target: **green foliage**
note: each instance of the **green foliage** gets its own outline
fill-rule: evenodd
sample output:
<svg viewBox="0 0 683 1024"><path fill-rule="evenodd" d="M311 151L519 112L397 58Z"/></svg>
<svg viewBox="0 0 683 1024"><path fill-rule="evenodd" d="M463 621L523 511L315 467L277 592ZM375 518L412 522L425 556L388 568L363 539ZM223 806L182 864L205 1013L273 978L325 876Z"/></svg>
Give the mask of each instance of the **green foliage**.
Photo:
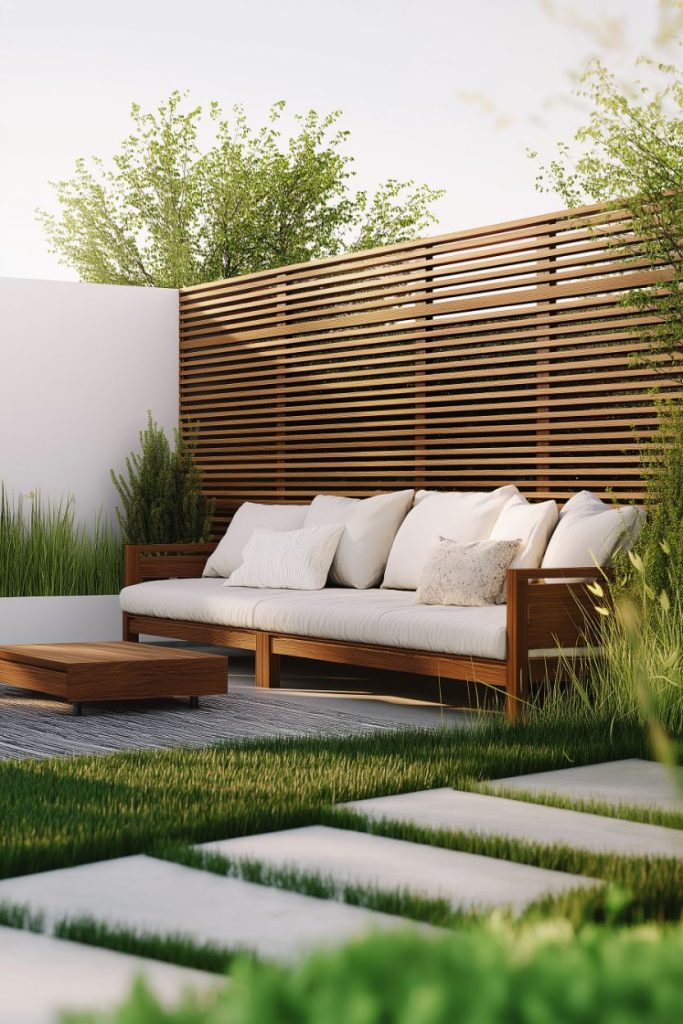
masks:
<svg viewBox="0 0 683 1024"><path fill-rule="evenodd" d="M175 430L175 451L171 448L163 430L153 420L149 412L147 426L140 434L140 452L130 454L126 459L127 478L111 470L111 476L121 499L123 510L116 510L124 541L133 544L200 542L208 539L215 504L203 495L201 489L202 475L194 457L192 446L185 441L179 431Z"/></svg>
<svg viewBox="0 0 683 1024"><path fill-rule="evenodd" d="M115 594L121 589L123 573L123 558L122 545L117 533L97 516L92 529L76 521L73 498L58 503L44 501L37 492L28 496L28 511L23 496L14 501L0 482L0 597Z"/></svg>
<svg viewBox="0 0 683 1024"><path fill-rule="evenodd" d="M246 957L245 951L227 950L214 945L196 942L186 935L180 934L157 935L151 932L141 932L125 928L114 928L88 917L66 918L57 922L52 930L55 937L79 943L108 949L134 956L172 963L177 965L220 974L226 973L238 955Z"/></svg>
<svg viewBox="0 0 683 1024"><path fill-rule="evenodd" d="M353 159L344 152L349 133L338 126L340 111L321 117L314 110L296 117L296 132L284 143L279 126L286 106L282 101L272 106L267 124L255 130L250 127L243 109L237 105L228 119L216 102L210 108L210 125L206 125L201 107L183 110L183 96L175 90L155 113L144 113L137 104L131 109L133 128L108 168L101 159L77 161L74 177L54 184L62 215L38 212L52 249L66 265L75 268L85 282L180 287L327 256L353 248L378 246L419 236L435 219L429 206L444 193L426 186L389 179L372 198L350 189ZM200 150L199 138L211 126L212 140L207 150Z"/></svg>
<svg viewBox="0 0 683 1024"><path fill-rule="evenodd" d="M634 932L589 928L576 934L568 928L547 936L543 931L510 932L491 928L430 938L413 933L377 934L335 950L319 952L292 968L238 960L231 973L231 981L208 1007L205 999L188 995L180 1007L165 1010L140 982L125 1005L107 1020L114 1024L253 1024L268 1022L295 1022L301 1024L498 1024L503 1021L518 1024L642 1024L672 1024L680 1020L683 1002L683 933L680 928Z"/></svg>
<svg viewBox="0 0 683 1024"><path fill-rule="evenodd" d="M559 144L557 158L541 171L536 183L541 190L557 192L570 207L588 201L605 202L619 208L624 207L632 214L632 235L615 236L615 245L624 247L624 256L644 254L650 263L669 272L669 288L654 287L629 292L623 301L644 311L657 310L661 321L651 327L639 325L638 338L648 342L649 356L641 357L666 378L683 379L680 357L683 327L683 70L672 65L650 65L650 70L662 78L663 85L653 93L647 86L637 82L635 99L621 93L613 76L597 61L585 73L577 93L593 107L588 122L575 133L574 146ZM633 247L633 237L638 239L637 252Z"/></svg>
<svg viewBox="0 0 683 1024"><path fill-rule="evenodd" d="M679 401L661 402L658 409L658 427L651 441L651 447L645 448L643 454L647 520L638 545L638 552L643 561L649 586L658 596L664 589L672 600L680 604L683 600L683 410ZM683 630L680 638L683 649Z"/></svg>
<svg viewBox="0 0 683 1024"><path fill-rule="evenodd" d="M623 233L614 236L614 244L625 259L645 258L668 274L668 285L627 292L623 303L647 313L656 310L659 319L654 325L637 324L633 334L645 347L631 360L657 370L663 384L683 383L683 92L683 72L674 66L650 64L649 71L662 83L654 92L639 82L632 97L621 93L612 75L596 61L583 77L578 94L592 106L588 121L576 133L573 145L560 144L557 157L536 179L540 189L558 192L569 206L595 200L630 212L632 220ZM658 406L658 428L643 447L643 476L645 481L647 521L634 558L621 560L615 607L605 607L600 654L594 654L579 671L572 671L569 690L557 689L546 701L541 715L583 722L596 713L617 719L630 718L648 725L654 738L662 727L679 733L683 725L683 414L678 400L662 398Z"/></svg>
<svg viewBox="0 0 683 1024"><path fill-rule="evenodd" d="M532 723L511 727L494 720L466 730L410 731L340 739L272 739L195 750L135 751L106 756L0 762L0 878L142 852L166 856L169 847L320 823L389 831L390 825L370 824L330 805L377 795L448 786L471 789L487 779L624 757L647 757L647 741L639 724L627 722L611 728L609 721L594 717L578 730L574 722ZM683 890L683 863L641 858L603 857L569 849L456 832L440 833L405 831L406 838L616 881L633 896L628 919L679 917ZM672 824L671 815L649 812L648 821ZM599 920L604 913L598 904L594 909Z"/></svg>

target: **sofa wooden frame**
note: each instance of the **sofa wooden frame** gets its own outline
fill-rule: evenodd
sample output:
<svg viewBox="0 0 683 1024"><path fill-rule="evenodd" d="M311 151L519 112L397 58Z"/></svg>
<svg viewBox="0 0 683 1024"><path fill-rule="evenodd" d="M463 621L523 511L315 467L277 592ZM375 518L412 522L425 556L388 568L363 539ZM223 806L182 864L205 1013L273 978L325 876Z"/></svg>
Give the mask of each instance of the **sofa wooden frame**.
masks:
<svg viewBox="0 0 683 1024"><path fill-rule="evenodd" d="M280 686L280 659L283 655L347 665L404 672L488 685L504 691L507 717L513 720L526 705L531 677L546 675L559 659L554 650L583 648L592 641L598 617L594 597L586 584L597 581L606 584L603 571L595 567L563 569L517 569L508 571L507 634L507 657L505 661L316 638L128 613L123 612L123 640L136 642L144 634L255 651L256 686L270 688ZM152 580L199 577L209 554L214 550L215 544L126 545L125 554L125 586Z"/></svg>

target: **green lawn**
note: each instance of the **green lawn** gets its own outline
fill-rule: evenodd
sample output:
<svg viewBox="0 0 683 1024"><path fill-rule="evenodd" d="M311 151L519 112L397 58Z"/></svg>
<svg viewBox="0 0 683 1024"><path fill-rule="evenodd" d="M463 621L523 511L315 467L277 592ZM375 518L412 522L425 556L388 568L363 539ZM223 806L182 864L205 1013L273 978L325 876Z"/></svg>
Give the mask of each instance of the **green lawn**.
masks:
<svg viewBox="0 0 683 1024"><path fill-rule="evenodd" d="M596 856L560 847L545 848L509 840L367 823L348 813L331 810L336 802L404 791L445 786L472 788L487 779L618 758L648 756L646 742L638 725L597 723L579 730L562 724L532 723L511 727L494 720L468 730L425 732L406 731L360 738L257 741L198 750L187 749L0 763L0 876L4 877L141 852L186 859L186 844L325 821L347 827L367 827L407 838L605 878L630 893L623 919L678 919L683 908L683 864L671 861ZM570 916L601 921L611 913L603 898L584 898L563 908ZM647 819L672 824L672 816L650 813ZM363 893L351 898L363 903Z"/></svg>

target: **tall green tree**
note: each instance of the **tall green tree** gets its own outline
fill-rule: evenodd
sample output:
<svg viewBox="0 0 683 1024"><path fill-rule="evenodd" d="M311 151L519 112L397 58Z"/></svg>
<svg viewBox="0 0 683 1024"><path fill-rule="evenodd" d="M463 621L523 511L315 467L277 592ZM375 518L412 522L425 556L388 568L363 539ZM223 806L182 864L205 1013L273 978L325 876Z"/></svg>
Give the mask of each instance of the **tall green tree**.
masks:
<svg viewBox="0 0 683 1024"><path fill-rule="evenodd" d="M556 158L540 171L537 183L540 190L557 192L570 207L592 200L631 212L630 230L614 242L627 259L645 255L648 261L666 271L669 281L649 288L631 291L624 296L624 305L658 313L658 322L650 327L640 325L634 329L639 340L647 342L646 352L632 359L656 369L663 383L683 385L683 142L683 72L675 66L642 61L658 85L638 84L632 96L622 92L611 74L598 61L589 67L578 92L592 107L587 122L577 131L572 143L560 143ZM649 447L644 447L643 464L648 520L640 545L650 584L658 592L665 588L683 600L683 416L679 400L667 389L658 404L658 427Z"/></svg>
<svg viewBox="0 0 683 1024"><path fill-rule="evenodd" d="M665 362L650 360L660 373L683 382L683 364L679 358L683 336L683 71L675 66L643 61L659 87L637 83L632 96L624 94L612 74L598 61L591 63L576 92L591 108L587 122L578 129L571 143L559 143L555 159L541 168L536 182L539 190L557 192L569 207L588 202L604 202L616 208L623 208L631 212L630 232L613 240L627 258L645 255L652 264L666 270L671 278L665 289L660 285L628 293L623 302L643 310L657 309L661 321L649 329L638 327L639 337L648 341L650 356L665 354ZM639 240L636 248L631 245L633 235Z"/></svg>
<svg viewBox="0 0 683 1024"><path fill-rule="evenodd" d="M200 106L186 110L185 96L176 91L154 112L145 114L137 104L131 108L133 128L108 166L101 158L77 160L73 178L53 183L61 211L58 215L37 211L53 252L88 282L179 287L310 260L349 250L384 245L421 236L435 219L430 207L444 192L427 186L390 178L373 196L351 187L353 158L344 151L350 133L339 128L340 111L320 117L314 110L296 117L296 131L286 140L280 131L285 102L273 105L266 125L252 130L241 106L234 107L229 118L213 103L206 118ZM209 126L211 139L206 147L199 143Z"/></svg>

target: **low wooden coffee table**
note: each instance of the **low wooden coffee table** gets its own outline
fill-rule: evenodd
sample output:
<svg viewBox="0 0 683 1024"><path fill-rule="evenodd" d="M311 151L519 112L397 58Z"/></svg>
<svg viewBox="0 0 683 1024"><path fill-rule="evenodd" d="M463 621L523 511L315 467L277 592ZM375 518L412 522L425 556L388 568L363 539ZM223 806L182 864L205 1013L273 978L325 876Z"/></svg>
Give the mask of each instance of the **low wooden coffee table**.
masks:
<svg viewBox="0 0 683 1024"><path fill-rule="evenodd" d="M0 682L14 686L48 694L72 703L74 715L80 715L83 702L188 697L192 707L197 707L199 696L223 694L228 691L228 660L226 656L201 653L182 649L128 642L102 642L4 646L0 648Z"/></svg>

